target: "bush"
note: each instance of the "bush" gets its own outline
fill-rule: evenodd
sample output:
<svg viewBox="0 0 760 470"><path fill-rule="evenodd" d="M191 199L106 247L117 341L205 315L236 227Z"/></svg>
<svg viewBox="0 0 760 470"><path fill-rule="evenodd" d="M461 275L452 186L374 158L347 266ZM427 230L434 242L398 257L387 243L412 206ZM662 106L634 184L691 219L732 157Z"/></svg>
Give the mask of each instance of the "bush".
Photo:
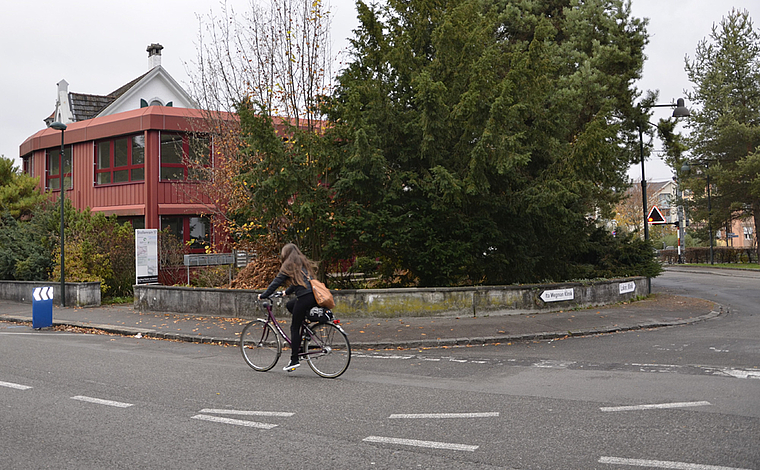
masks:
<svg viewBox="0 0 760 470"><path fill-rule="evenodd" d="M100 213L93 213L88 210L79 212L73 209L65 216L68 223L66 233L65 246L66 280L73 282L100 282L104 297L121 297L133 295L132 287L135 280L135 266L134 231L129 223L119 225L116 216L107 217ZM60 247L56 246L54 262L53 280L60 280Z"/></svg>
<svg viewBox="0 0 760 470"><path fill-rule="evenodd" d="M56 243L58 233L55 228L55 208L52 203L46 201L36 207L34 216L25 221L18 221L6 212L0 219L0 279L8 280L41 281L48 280L54 266L53 255L53 247Z"/></svg>

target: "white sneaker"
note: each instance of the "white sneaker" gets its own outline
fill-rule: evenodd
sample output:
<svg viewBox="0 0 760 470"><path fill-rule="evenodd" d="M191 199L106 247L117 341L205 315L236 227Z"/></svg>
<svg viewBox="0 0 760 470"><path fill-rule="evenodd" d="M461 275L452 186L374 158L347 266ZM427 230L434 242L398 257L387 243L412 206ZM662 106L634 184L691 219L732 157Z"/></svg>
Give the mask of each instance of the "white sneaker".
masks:
<svg viewBox="0 0 760 470"><path fill-rule="evenodd" d="M300 366L300 363L299 362L295 362L291 360L288 365L283 368L284 371L291 372L293 371Z"/></svg>

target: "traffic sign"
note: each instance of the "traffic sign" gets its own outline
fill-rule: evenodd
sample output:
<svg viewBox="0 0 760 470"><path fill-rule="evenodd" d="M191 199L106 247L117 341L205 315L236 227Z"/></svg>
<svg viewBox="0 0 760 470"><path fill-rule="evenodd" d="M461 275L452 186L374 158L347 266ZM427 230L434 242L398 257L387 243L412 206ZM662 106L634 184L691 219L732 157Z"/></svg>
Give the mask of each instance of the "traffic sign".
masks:
<svg viewBox="0 0 760 470"><path fill-rule="evenodd" d="M574 290L571 288L567 288L565 289L546 290L541 293L539 297L545 302L554 302L559 301L574 300Z"/></svg>
<svg viewBox="0 0 760 470"><path fill-rule="evenodd" d="M32 314L32 328L37 329L44 328L52 326L52 307L54 295L53 287L37 287L33 289Z"/></svg>
<svg viewBox="0 0 760 470"><path fill-rule="evenodd" d="M647 217L647 222L650 224L664 224L666 223L665 219L660 211L657 206L653 206L649 213Z"/></svg>

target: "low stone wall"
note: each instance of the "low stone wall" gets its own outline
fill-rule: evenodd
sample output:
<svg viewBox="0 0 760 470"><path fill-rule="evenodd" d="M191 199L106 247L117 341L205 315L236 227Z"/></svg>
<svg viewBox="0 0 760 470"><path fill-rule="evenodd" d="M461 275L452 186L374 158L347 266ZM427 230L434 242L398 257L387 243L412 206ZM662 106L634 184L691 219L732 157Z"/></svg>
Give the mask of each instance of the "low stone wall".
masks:
<svg viewBox="0 0 760 470"><path fill-rule="evenodd" d="M515 286L484 286L465 288L420 288L341 290L333 291L336 303L334 311L339 318L377 317L442 316L446 315L471 316L518 314L569 310L616 303L647 295L647 279L643 277L583 283L567 283ZM232 289L217 289L140 285L134 287L135 298L134 307L140 311L167 312L241 318L253 318L260 316L257 296L260 291ZM275 314L285 315L284 300L278 298L275 302Z"/></svg>
<svg viewBox="0 0 760 470"><path fill-rule="evenodd" d="M53 303L57 305L61 304L60 282L15 281L0 281L0 299L32 304L32 297L34 289L38 287L53 287ZM101 292L100 283L96 282L73 283L65 282L66 294L66 306L76 306L80 307L97 306L101 306Z"/></svg>

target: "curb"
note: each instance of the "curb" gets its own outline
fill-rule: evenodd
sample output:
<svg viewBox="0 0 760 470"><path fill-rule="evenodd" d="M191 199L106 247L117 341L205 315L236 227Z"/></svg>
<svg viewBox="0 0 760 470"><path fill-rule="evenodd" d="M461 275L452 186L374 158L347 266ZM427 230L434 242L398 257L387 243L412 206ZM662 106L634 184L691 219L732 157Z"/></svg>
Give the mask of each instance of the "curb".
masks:
<svg viewBox="0 0 760 470"><path fill-rule="evenodd" d="M498 344L508 342L544 340L615 333L653 328L659 328L688 325L716 318L723 313L723 306L704 315L686 319L645 323L635 325L618 327L602 327L583 330L570 330L562 332L543 332L518 335L503 335L471 338L429 339L389 341L364 341L350 342L351 346L357 349L405 349L468 346L478 346L490 344ZM144 338L149 338L205 344L238 345L239 339L222 338L207 336L195 336L179 333L164 332L150 329L129 327L116 327L109 325L89 324L71 321L54 321L52 326L66 326L98 330L106 333L127 336L135 336L139 334ZM32 317L0 316L0 321L19 323L31 323Z"/></svg>
<svg viewBox="0 0 760 470"><path fill-rule="evenodd" d="M720 307L718 311L713 310L707 314L688 319L680 320L645 323L622 327L603 327L586 330L581 330L561 332L544 332L519 335L506 335L482 337L428 340L413 340L366 342L351 342L351 346L360 349L406 349L463 346L479 346L489 344L496 344L508 342L544 340L595 335L600 334L607 334L653 328L659 328L679 326L697 323L715 318L722 314L724 308Z"/></svg>

